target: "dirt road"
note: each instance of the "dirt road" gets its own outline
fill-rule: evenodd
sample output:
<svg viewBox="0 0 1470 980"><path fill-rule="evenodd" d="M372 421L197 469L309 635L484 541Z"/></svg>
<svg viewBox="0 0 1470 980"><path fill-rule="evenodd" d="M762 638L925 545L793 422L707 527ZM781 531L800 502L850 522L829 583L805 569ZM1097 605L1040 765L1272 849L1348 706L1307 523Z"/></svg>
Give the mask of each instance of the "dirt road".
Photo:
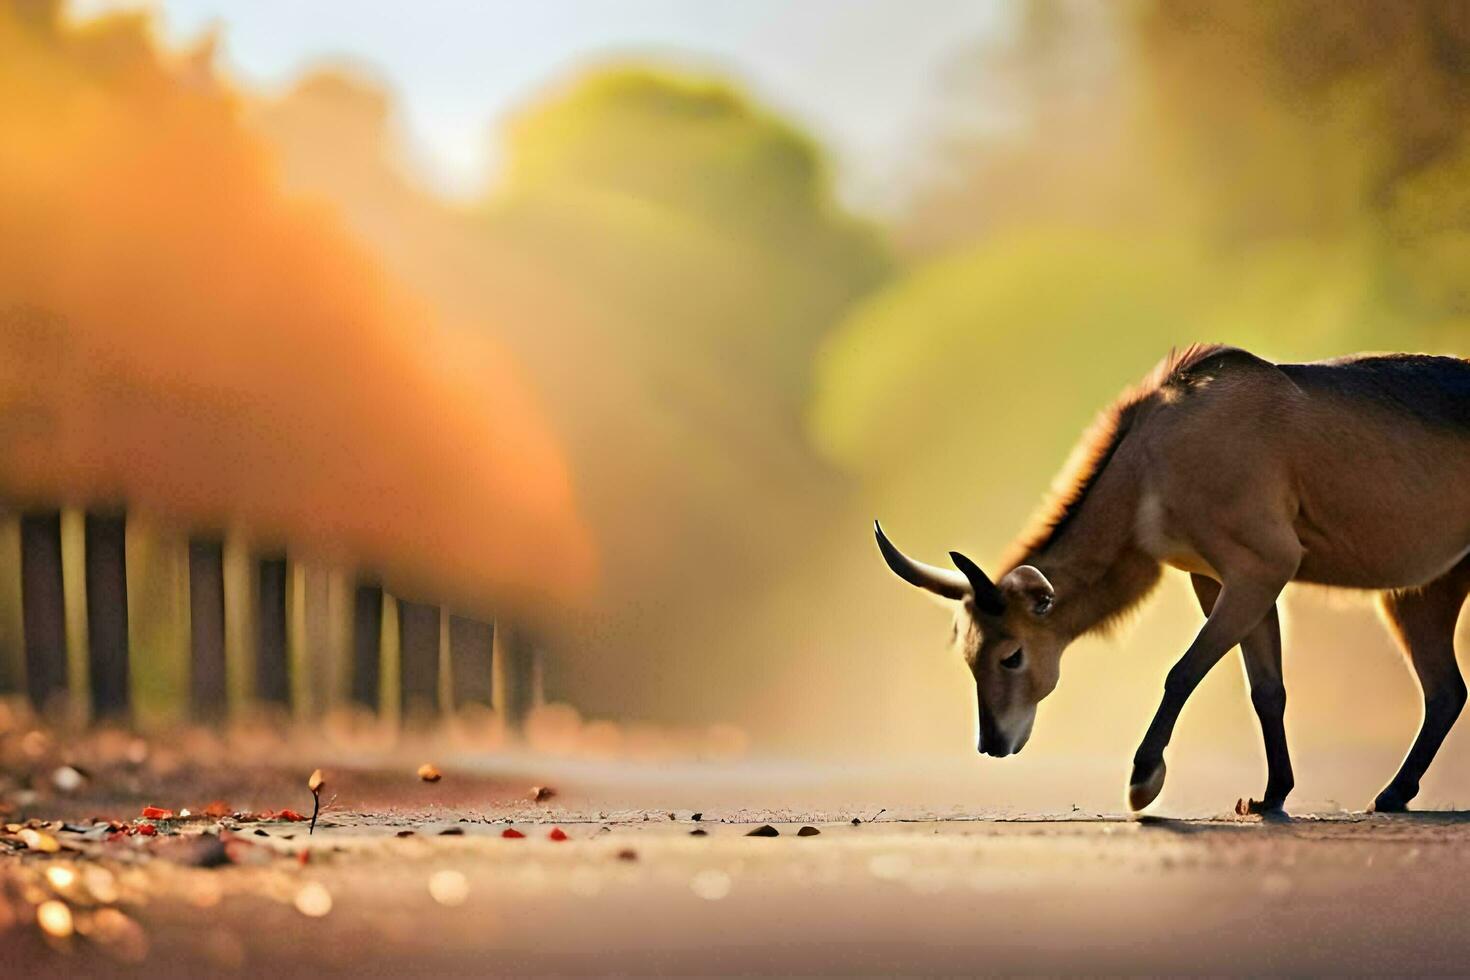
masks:
<svg viewBox="0 0 1470 980"><path fill-rule="evenodd" d="M2 859L16 918L0 936L0 973L9 976L112 974L170 978L233 970L254 976L475 975L514 973L1147 973L1460 972L1470 963L1470 823L1456 815L1236 821L898 821L794 820L776 825L779 837L746 837L754 825L687 813L555 814L554 823L508 822L483 813L456 818L439 811L431 822L411 816L338 814L308 842L301 825L275 822L237 831L267 858L213 868L36 854ZM133 926L91 923L91 937L49 938L25 916L26 901L48 890L47 867L109 867L120 889L115 905ZM73 903L79 925L88 914L85 901ZM565 842L548 838L553 825L566 831ZM509 826L526 837L502 837ZM801 825L821 832L798 837Z"/></svg>

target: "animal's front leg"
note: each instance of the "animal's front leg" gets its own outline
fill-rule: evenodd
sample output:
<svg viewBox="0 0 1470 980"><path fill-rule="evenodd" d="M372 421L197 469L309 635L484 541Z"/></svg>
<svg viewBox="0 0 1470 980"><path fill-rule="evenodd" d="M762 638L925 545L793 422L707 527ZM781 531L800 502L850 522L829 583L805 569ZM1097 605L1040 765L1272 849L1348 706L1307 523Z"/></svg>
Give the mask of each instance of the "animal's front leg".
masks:
<svg viewBox="0 0 1470 980"><path fill-rule="evenodd" d="M1256 628L1271 610L1279 593L1294 572L1294 562L1290 573L1227 576L1217 601L1196 639L1168 674L1161 703L1135 755L1129 782L1128 805L1135 811L1149 806L1161 791L1165 777L1164 750L1169 743L1180 712L1190 695L1215 663Z"/></svg>
<svg viewBox="0 0 1470 980"><path fill-rule="evenodd" d="M1281 640L1279 618L1274 604L1271 611L1245 638L1240 645L1250 689L1250 697L1262 731L1268 771L1266 788L1261 800L1241 799L1236 807L1239 813L1268 813L1280 810L1295 783L1284 727L1284 714L1286 699L1281 666ZM1204 614L1209 615L1219 595L1220 585L1212 579L1195 573L1191 581Z"/></svg>

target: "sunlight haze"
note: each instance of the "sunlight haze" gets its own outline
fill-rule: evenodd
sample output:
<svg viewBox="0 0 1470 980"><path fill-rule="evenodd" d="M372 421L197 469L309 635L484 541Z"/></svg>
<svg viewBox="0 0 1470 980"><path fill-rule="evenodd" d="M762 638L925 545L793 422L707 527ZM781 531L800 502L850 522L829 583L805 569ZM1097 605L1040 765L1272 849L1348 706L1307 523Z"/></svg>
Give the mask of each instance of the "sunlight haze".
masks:
<svg viewBox="0 0 1470 980"><path fill-rule="evenodd" d="M224 64L244 82L277 90L319 63L348 63L378 76L397 92L419 166L440 192L462 198L480 193L496 158L495 121L578 64L635 56L718 71L749 86L759 97L797 117L834 150L844 191L858 202L879 206L892 203L888 185L912 158L909 144L923 135L927 111L948 64L978 42L1002 29L1009 14L993 0L929 0L919 5L891 0L810 0L800 3L766 0L722 4L657 0L548 0L544 2L445 0L430 3L267 0L162 0L149 6L159 10L169 43L183 43L218 25L222 30ZM138 4L93 0L75 6L79 14Z"/></svg>

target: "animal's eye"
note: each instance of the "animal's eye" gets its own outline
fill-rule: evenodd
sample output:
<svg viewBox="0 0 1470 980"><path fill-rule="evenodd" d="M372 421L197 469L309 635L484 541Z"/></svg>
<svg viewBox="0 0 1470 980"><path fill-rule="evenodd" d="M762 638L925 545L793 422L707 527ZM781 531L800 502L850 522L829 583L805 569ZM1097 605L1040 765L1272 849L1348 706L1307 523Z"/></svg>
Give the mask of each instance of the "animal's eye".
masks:
<svg viewBox="0 0 1470 980"><path fill-rule="evenodd" d="M1001 661L1001 666L1009 670L1017 670L1021 668L1024 658L1022 649L1018 649L1012 654Z"/></svg>

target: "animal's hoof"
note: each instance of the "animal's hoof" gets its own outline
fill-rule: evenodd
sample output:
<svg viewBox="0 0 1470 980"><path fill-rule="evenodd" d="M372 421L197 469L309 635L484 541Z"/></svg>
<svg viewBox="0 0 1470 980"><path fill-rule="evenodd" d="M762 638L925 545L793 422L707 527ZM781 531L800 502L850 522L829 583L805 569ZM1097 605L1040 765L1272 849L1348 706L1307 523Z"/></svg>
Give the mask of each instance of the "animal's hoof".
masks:
<svg viewBox="0 0 1470 980"><path fill-rule="evenodd" d="M1244 816L1248 815L1279 816L1283 814L1283 808L1284 800L1280 799L1273 800L1269 799L1261 800L1242 798L1237 801L1235 810L1237 815Z"/></svg>
<svg viewBox="0 0 1470 980"><path fill-rule="evenodd" d="M1166 773L1165 764L1161 758L1151 769L1141 769L1139 765L1135 764L1128 789L1128 805L1131 811L1140 811L1152 803L1162 790Z"/></svg>
<svg viewBox="0 0 1470 980"><path fill-rule="evenodd" d="M1378 794L1369 810L1372 813L1402 813L1407 811L1408 798L1392 790L1386 789Z"/></svg>

